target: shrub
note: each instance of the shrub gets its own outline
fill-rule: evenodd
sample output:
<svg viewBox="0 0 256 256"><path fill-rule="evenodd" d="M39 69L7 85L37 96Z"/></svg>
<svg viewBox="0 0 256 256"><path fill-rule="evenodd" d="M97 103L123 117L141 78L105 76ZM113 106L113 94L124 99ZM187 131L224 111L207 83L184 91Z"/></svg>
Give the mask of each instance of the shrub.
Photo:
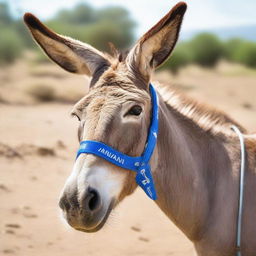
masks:
<svg viewBox="0 0 256 256"><path fill-rule="evenodd" d="M232 60L240 63L245 65L249 67L256 68L256 44L252 42L244 42L238 45L233 53L233 58Z"/></svg>
<svg viewBox="0 0 256 256"><path fill-rule="evenodd" d="M209 67L213 67L223 55L224 50L222 42L218 39L215 35L206 33L202 33L193 38L190 43L190 47L193 54L193 61L198 64L204 66Z"/></svg>
<svg viewBox="0 0 256 256"><path fill-rule="evenodd" d="M225 58L233 62L237 62L245 65L251 67L255 68L256 66L256 43L247 41L237 38L236 39L232 39L227 41L225 44Z"/></svg>
<svg viewBox="0 0 256 256"><path fill-rule="evenodd" d="M88 43L99 49L105 51L109 50L108 43L111 42L118 47L122 49L126 48L131 45L133 39L133 29L135 25L134 21L130 17L128 12L124 9L120 7L106 7L98 10L84 4L81 4L73 9L60 11L55 18L47 22L47 25L60 34L64 34L74 38Z"/></svg>
<svg viewBox="0 0 256 256"><path fill-rule="evenodd" d="M94 22L96 19L95 10L89 5L85 3L81 3L77 5L73 8L74 9L68 10L64 9L58 12L56 19L57 20L62 23L75 24L84 24Z"/></svg>
<svg viewBox="0 0 256 256"><path fill-rule="evenodd" d="M118 24L111 24L111 23L106 21L106 22L102 23L104 22L97 23L88 27L85 31L86 32L85 34L87 38L87 42L97 48L103 51L108 51L109 47L108 43L111 42L119 49L123 49L129 46L132 40L130 35L125 31L120 28Z"/></svg>
<svg viewBox="0 0 256 256"><path fill-rule="evenodd" d="M12 63L16 59L21 56L22 51L23 47L23 43L16 31L14 30L7 29L3 27L0 27L0 32L1 30L0 37L0 65L8 64Z"/></svg>
<svg viewBox="0 0 256 256"><path fill-rule="evenodd" d="M244 40L238 38L234 38L229 40L224 43L224 56L227 60L234 61L235 57L236 59L235 55L237 51L242 44L244 44Z"/></svg>
<svg viewBox="0 0 256 256"><path fill-rule="evenodd" d="M37 84L30 86L28 90L28 93L32 96L39 101L44 102L52 101L55 100L56 96L55 90L51 87L47 85L41 84Z"/></svg>
<svg viewBox="0 0 256 256"><path fill-rule="evenodd" d="M175 74L177 74L180 68L187 65L188 64L192 61L192 53L188 43L181 43L175 48L173 53L170 58L166 61L162 67L162 69L168 69L174 73Z"/></svg>

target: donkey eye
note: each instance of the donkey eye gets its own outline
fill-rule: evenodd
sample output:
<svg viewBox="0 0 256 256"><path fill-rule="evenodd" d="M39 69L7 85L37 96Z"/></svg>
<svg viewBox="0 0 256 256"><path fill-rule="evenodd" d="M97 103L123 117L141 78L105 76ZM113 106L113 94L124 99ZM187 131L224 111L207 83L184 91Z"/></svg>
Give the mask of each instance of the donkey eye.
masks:
<svg viewBox="0 0 256 256"><path fill-rule="evenodd" d="M142 107L138 105L134 105L127 113L126 115L132 115L139 116L140 115L142 111Z"/></svg>
<svg viewBox="0 0 256 256"><path fill-rule="evenodd" d="M79 120L77 121L81 121L80 117L76 114L74 113L70 114L74 117L75 117Z"/></svg>

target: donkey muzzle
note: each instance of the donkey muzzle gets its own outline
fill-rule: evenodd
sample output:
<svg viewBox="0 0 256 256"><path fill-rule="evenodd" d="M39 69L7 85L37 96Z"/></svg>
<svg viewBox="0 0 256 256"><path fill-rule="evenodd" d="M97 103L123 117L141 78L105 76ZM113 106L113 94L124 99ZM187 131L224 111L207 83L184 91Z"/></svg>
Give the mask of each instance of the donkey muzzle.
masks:
<svg viewBox="0 0 256 256"><path fill-rule="evenodd" d="M100 194L97 189L90 187L89 186L80 198L78 198L78 191L76 190L65 192L60 199L59 205L63 212L65 218L70 226L78 230L86 232L95 232L99 230L103 226L106 221L109 214L112 209L112 202L108 205L104 203Z"/></svg>

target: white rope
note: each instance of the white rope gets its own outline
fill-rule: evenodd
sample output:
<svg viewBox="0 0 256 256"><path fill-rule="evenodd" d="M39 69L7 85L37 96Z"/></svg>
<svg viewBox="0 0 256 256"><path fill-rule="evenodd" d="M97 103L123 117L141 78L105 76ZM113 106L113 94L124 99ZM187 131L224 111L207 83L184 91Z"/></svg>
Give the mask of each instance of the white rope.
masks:
<svg viewBox="0 0 256 256"><path fill-rule="evenodd" d="M240 141L241 155L240 175L240 180L239 199L239 205L237 223L237 237L236 242L237 256L241 256L241 232L242 220L243 204L244 186L244 182L245 162L245 148L244 137L239 128L233 125L232 126L231 128L235 131L238 136Z"/></svg>

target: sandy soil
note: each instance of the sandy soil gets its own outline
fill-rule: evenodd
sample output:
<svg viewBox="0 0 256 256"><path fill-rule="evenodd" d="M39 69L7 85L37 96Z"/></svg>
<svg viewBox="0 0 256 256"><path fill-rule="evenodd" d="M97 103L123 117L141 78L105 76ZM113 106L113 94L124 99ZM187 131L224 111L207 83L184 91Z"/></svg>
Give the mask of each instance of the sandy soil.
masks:
<svg viewBox="0 0 256 256"><path fill-rule="evenodd" d="M72 230L61 220L58 205L58 197L65 181L71 170L78 144L76 134L77 121L69 117L72 104L50 103L36 104L34 99L26 93L26 86L40 82L56 86L57 93L63 97L69 95L73 87L75 98L83 92L84 78L73 77L50 65L40 67L36 76L33 66L19 62L18 64L0 73L0 93L1 99L10 104L0 104L0 169L1 173L0 186L0 255L42 256L59 255L63 256L76 255L104 256L127 255L163 255L184 256L193 255L194 251L193 246L185 237L142 192L138 189L135 194L126 199L113 213L103 230L95 234L87 234ZM156 75L157 80L171 82L179 88L195 98L213 105L226 111L251 131L256 131L255 117L256 103L256 73L239 67L222 64L214 71L202 70L195 67L186 68L176 79L166 72Z"/></svg>

